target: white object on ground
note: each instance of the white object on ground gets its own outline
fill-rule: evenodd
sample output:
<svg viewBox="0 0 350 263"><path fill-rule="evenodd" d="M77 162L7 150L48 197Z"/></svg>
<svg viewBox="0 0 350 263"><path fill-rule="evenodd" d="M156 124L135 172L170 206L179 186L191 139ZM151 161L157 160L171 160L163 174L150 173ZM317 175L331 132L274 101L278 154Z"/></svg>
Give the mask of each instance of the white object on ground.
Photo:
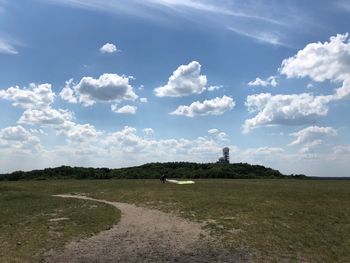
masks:
<svg viewBox="0 0 350 263"><path fill-rule="evenodd" d="M176 180L166 179L167 182L178 184L193 184L196 182L192 181L180 181Z"/></svg>

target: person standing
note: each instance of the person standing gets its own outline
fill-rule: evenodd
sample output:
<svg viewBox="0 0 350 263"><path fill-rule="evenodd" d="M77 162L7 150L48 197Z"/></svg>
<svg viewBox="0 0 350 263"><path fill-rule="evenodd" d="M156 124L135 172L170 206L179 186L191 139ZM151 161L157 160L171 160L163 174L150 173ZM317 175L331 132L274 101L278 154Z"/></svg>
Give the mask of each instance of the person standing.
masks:
<svg viewBox="0 0 350 263"><path fill-rule="evenodd" d="M166 181L166 176L164 174L160 177L160 181L163 183L167 182Z"/></svg>

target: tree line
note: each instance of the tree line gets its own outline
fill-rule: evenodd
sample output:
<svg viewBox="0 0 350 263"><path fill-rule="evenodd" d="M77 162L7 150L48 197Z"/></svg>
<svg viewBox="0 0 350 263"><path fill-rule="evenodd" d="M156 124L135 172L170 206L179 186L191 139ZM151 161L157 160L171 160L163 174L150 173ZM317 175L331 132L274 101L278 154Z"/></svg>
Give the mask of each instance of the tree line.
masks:
<svg viewBox="0 0 350 263"><path fill-rule="evenodd" d="M220 164L216 163L202 163L180 162L170 162L166 163L150 163L139 166L124 168L113 169L107 168L94 168L62 166L54 168L46 168L41 170L23 171L17 171L6 174L0 174L0 180L12 181L23 180L38 180L61 179L158 179L162 174L169 178L191 179L204 178L252 179L263 178L306 178L306 175L284 175L279 171L259 165L253 165L246 163Z"/></svg>

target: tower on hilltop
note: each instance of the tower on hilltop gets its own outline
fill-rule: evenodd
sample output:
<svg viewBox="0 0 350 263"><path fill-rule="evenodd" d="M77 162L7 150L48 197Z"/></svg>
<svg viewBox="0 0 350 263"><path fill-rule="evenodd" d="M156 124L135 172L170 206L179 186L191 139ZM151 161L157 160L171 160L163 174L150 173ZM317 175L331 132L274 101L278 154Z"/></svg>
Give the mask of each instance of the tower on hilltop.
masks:
<svg viewBox="0 0 350 263"><path fill-rule="evenodd" d="M230 148L226 147L224 149L223 147L222 153L223 151L223 156L219 158L218 162L216 163L228 163L230 162L229 153L229 149Z"/></svg>

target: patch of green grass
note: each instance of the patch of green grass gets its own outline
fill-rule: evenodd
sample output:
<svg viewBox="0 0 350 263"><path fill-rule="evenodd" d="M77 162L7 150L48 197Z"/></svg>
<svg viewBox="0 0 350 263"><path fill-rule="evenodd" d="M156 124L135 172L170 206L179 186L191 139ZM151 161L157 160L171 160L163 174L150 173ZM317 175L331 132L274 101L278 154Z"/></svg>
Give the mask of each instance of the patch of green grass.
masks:
<svg viewBox="0 0 350 263"><path fill-rule="evenodd" d="M95 198L124 202L155 208L168 212L172 212L191 220L205 223L208 230L221 241L224 246L235 249L241 249L253 255L258 262L279 262L283 261L292 262L350 262L350 181L284 180L197 180L195 185L186 185L162 184L157 180L117 180L95 181L70 181L10 182L1 182L0 186L14 187L19 191L30 191L42 194L83 193Z"/></svg>
<svg viewBox="0 0 350 263"><path fill-rule="evenodd" d="M31 185L36 185L33 181L28 187L15 187L16 184L0 184L0 262L39 262L44 252L52 248L55 249L63 248L64 244L70 241L92 235L97 232L110 228L113 224L117 223L120 217L119 211L108 205L87 201L54 197L31 189Z"/></svg>

